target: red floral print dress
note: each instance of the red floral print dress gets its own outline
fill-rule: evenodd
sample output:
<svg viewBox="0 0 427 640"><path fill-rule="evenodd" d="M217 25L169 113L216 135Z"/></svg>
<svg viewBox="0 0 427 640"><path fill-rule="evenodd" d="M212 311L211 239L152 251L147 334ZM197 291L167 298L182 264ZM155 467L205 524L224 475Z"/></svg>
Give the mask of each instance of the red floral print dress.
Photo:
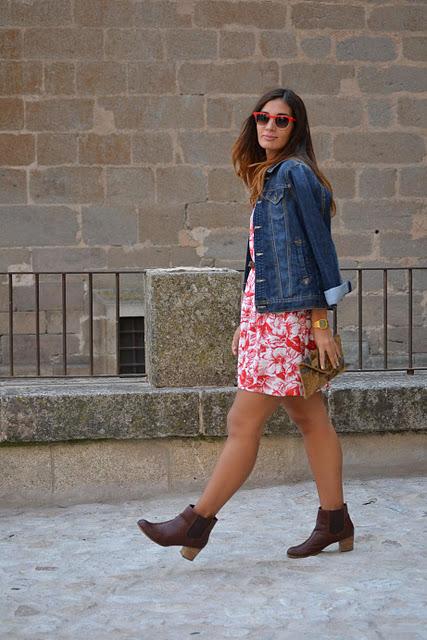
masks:
<svg viewBox="0 0 427 640"><path fill-rule="evenodd" d="M303 396L304 392L297 364L311 351L317 348L311 329L311 310L305 310L259 313L255 306L255 265L249 272L241 303L240 328L238 359L237 387L249 391L278 396ZM251 258L254 262L253 211L250 218L249 250Z"/></svg>

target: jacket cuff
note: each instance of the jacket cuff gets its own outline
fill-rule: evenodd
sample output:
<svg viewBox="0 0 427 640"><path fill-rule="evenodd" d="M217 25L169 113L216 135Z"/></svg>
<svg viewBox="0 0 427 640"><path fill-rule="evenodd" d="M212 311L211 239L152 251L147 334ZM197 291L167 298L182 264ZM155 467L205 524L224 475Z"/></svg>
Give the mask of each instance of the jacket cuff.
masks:
<svg viewBox="0 0 427 640"><path fill-rule="evenodd" d="M338 303L344 296L352 290L352 286L351 281L347 280L336 286L324 291L324 294L328 305L334 305Z"/></svg>

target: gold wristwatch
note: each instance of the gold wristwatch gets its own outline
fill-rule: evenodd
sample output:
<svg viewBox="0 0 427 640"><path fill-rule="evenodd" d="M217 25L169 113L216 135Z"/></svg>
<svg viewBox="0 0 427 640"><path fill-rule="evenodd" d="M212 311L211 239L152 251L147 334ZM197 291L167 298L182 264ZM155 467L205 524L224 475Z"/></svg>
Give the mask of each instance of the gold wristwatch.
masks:
<svg viewBox="0 0 427 640"><path fill-rule="evenodd" d="M316 321L315 320L312 324L312 327L317 328L326 329L329 327L329 323L327 319L320 319Z"/></svg>

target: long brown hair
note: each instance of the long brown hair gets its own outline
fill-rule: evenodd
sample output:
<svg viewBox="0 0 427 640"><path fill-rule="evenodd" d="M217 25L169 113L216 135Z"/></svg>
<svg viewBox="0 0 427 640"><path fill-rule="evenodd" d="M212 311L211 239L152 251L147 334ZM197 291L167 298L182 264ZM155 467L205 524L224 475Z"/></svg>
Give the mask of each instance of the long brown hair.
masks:
<svg viewBox="0 0 427 640"><path fill-rule="evenodd" d="M232 161L237 175L243 180L250 190L250 202L253 206L262 192L266 170L272 165L290 157L300 159L310 166L322 184L331 192L331 217L336 214L336 206L333 196L332 185L319 168L314 153L311 137L306 109L302 99L291 89L278 88L269 91L262 95L254 106L253 111L261 111L268 101L280 98L289 105L296 120L292 134L286 145L270 160L266 160L266 151L259 145L255 120L251 112L242 125L241 132L232 147Z"/></svg>

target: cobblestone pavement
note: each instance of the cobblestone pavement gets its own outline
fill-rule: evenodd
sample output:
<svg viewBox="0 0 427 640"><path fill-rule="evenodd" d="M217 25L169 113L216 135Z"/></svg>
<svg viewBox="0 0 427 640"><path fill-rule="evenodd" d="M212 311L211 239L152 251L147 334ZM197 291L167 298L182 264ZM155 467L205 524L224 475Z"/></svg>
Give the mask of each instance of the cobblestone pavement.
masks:
<svg viewBox="0 0 427 640"><path fill-rule="evenodd" d="M183 640L187 638L265 640L427 640L427 613L426 528L427 521L426 478L413 477L345 481L345 496L355 527L354 551L340 554L336 543L317 556L292 560L285 555L287 547L305 540L313 528L318 504L314 482L252 489L241 488L221 510L207 546L192 563L180 556L179 547L163 548L151 542L139 530L135 521L142 517L158 521L172 518L199 495L172 495L117 504L101 503L48 507L3 509L0 515L1 640L153 640Z"/></svg>

